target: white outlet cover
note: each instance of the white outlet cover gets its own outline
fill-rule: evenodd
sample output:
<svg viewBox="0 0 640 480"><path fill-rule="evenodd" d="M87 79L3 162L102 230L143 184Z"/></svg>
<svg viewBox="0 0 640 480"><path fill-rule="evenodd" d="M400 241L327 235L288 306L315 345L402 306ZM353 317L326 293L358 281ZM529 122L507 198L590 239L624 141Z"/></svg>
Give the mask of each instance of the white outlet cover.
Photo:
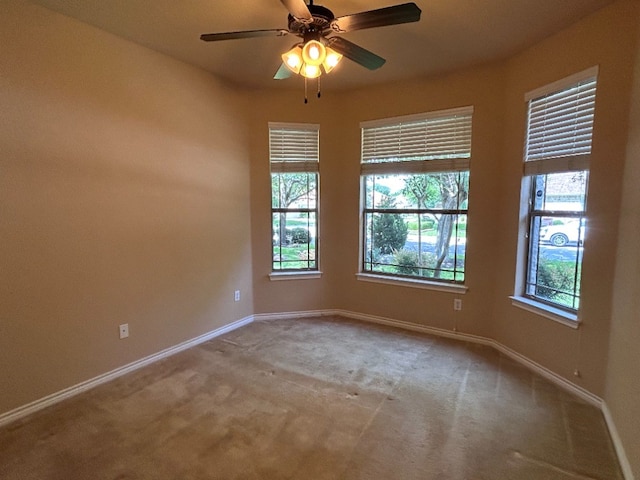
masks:
<svg viewBox="0 0 640 480"><path fill-rule="evenodd" d="M129 329L128 324L123 324L119 326L119 333L120 339L127 338L129 335Z"/></svg>

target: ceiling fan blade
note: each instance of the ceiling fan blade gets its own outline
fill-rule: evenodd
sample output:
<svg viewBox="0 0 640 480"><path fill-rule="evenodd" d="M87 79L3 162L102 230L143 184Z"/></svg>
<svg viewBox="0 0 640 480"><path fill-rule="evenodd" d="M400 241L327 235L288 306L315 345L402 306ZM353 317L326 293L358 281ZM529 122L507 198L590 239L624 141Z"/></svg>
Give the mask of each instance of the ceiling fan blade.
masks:
<svg viewBox="0 0 640 480"><path fill-rule="evenodd" d="M311 22L313 19L309 9L304 0L281 0L282 3L287 9L294 18L304 23Z"/></svg>
<svg viewBox="0 0 640 480"><path fill-rule="evenodd" d="M337 32L348 32L356 30L406 23L415 22L420 20L421 10L415 3L406 3L402 4L340 17L336 18L332 23L333 30Z"/></svg>
<svg viewBox="0 0 640 480"><path fill-rule="evenodd" d="M290 69L283 63L281 65L274 76L275 81L276 80L280 80L288 78L292 76L292 73Z"/></svg>
<svg viewBox="0 0 640 480"><path fill-rule="evenodd" d="M374 70L380 68L386 61L385 59L341 37L331 37L329 45L332 49L346 57L370 70Z"/></svg>
<svg viewBox="0 0 640 480"><path fill-rule="evenodd" d="M200 37L201 40L209 42L216 41L259 37L274 36L284 36L288 34L289 30L279 29L268 29L264 30L256 30L232 32L202 34Z"/></svg>

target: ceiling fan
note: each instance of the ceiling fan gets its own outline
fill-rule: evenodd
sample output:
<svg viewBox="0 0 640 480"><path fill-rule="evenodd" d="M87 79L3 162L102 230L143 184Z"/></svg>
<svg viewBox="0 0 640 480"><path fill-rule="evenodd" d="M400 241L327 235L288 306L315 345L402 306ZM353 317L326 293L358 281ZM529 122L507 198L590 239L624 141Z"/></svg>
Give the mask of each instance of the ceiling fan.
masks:
<svg viewBox="0 0 640 480"><path fill-rule="evenodd" d="M336 66L343 56L370 70L378 69L385 63L385 59L337 35L357 30L420 21L421 11L415 3L407 3L339 17L335 17L332 11L320 5L314 5L313 0L307 5L304 0L280 0L289 12L287 29L271 29L201 34L200 39L206 42L259 37L295 35L301 38L302 42L297 43L292 49L282 55L283 62L273 78L280 80L295 74L308 78L318 78L323 72L328 73Z"/></svg>

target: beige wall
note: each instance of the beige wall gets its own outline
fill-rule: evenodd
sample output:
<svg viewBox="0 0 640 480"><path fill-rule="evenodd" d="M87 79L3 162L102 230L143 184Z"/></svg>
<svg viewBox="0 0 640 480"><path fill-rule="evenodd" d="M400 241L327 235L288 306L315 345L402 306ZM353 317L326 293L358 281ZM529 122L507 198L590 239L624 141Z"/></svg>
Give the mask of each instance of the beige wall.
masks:
<svg viewBox="0 0 640 480"><path fill-rule="evenodd" d="M251 99L256 111L252 116L252 129L255 133L252 152L252 187L255 313L264 313L335 308L384 316L395 319L444 328L452 328L457 321L460 330L476 333L486 333L491 313L492 283L486 281L485 272L491 269L491 257L483 254L483 249L493 251L497 249L498 231L481 227L494 224L499 180L500 136L495 134L502 129L502 68L488 67L434 79L343 93L326 92L320 101L314 98L306 106L302 101L302 84L299 91L276 93L259 92ZM483 166L471 171L469 231L475 233L473 243L468 246L468 283L471 287L464 300L464 310L455 316L452 307L454 294L362 282L357 280L359 241L359 187L360 121L448 108L474 104L473 165ZM270 282L268 275L271 270L270 248L271 242L267 121L307 122L320 124L321 244L320 248L322 279Z"/></svg>
<svg viewBox="0 0 640 480"><path fill-rule="evenodd" d="M624 160L630 87L637 23L637 2L622 0L509 60L507 64L507 89L505 93L505 115L504 150L501 167L505 180L500 203L502 211L499 228L504 232L496 279L495 313L492 324L492 337L599 396L604 394L609 335L619 202ZM580 329L574 330L513 306L508 297L513 291L518 230L521 166L526 115L524 97L526 92L594 65L599 67L587 209L589 229L585 244L581 290ZM580 370L580 378L572 376L575 369Z"/></svg>
<svg viewBox="0 0 640 480"><path fill-rule="evenodd" d="M637 53L638 2L623 0L502 63L458 72L450 75L343 93L325 94L320 102L301 103L302 91L289 93L258 92L251 98L260 113L253 116L252 174L252 192L255 313L266 313L336 308L491 337L602 398L607 383L607 402L611 403L628 456L638 465L633 453L638 450L639 386L632 365L638 365L638 329L630 325L638 320L637 290L638 267L637 242L640 225L638 218L638 131L640 123L637 110L629 133L635 140L626 151L628 110L634 59ZM474 104L474 115L468 233L466 294L462 313L452 312L454 294L358 281L359 166L361 121L454 107ZM589 231L583 265L581 328L576 330L512 306L509 296L514 294L519 223L523 147L526 116L524 93L598 64L599 73L588 204ZM267 121L313 122L321 125L321 181L322 279L270 282L270 243ZM628 164L620 248L623 253L615 257L625 152ZM615 277L620 288L616 295L611 364L607 370ZM618 258L618 275L614 276Z"/></svg>
<svg viewBox="0 0 640 480"><path fill-rule="evenodd" d="M335 270L329 266L333 259L335 219L331 206L335 190L341 188L327 177L332 160L340 152L335 143L336 129L340 124L333 109L339 106L334 95L327 91L320 101L314 96L309 98L309 104L304 104L304 84L300 81L297 89L291 91L253 92L250 96L251 111L249 122L251 132L251 187L254 299L255 313L293 312L332 308L335 304L333 299L335 295L333 277ZM269 277L272 264L271 254L272 242L271 219L271 190L269 160L269 139L268 122L312 123L320 124L320 219L321 245L319 263L324 274L321 279L271 281Z"/></svg>
<svg viewBox="0 0 640 480"><path fill-rule="evenodd" d="M623 443L636 478L640 478L640 394L640 376L638 372L640 361L640 206L640 48L636 52L630 117L620 216L620 225L614 284L611 335L605 397ZM640 35L637 42L640 47Z"/></svg>
<svg viewBox="0 0 640 480"><path fill-rule="evenodd" d="M350 108L345 112L341 140L343 155L339 167L345 165L347 174L342 181L346 186L340 203L353 206L341 215L348 214L342 227L344 246L340 253L343 272L339 298L341 308L446 329L456 328L460 331L483 335L487 334L492 311L493 283L488 280L487 273L492 271L492 257L497 254L499 233L496 229L484 227L494 225L500 174L498 166L501 146L499 133L502 129L501 97L503 89L503 69L499 66L490 66L430 79L348 93L343 96L344 104L351 102ZM465 295L373 283L357 280L359 232L353 226L358 225L360 133L359 125L361 121L463 106L474 106L469 202L468 231L469 240L466 247L466 285L470 288ZM453 298L463 297L463 311L453 312ZM343 175L336 174L336 180Z"/></svg>
<svg viewBox="0 0 640 480"><path fill-rule="evenodd" d="M637 1L622 0L502 63L476 68L444 76L330 95L325 93L321 101L301 104L302 86L297 94L259 92L252 99L260 113L254 117L253 129L260 133L252 151L252 192L255 305L256 313L337 308L436 327L492 337L599 396L604 394L619 205L625 149L627 116L637 21ZM359 173L360 121L455 107L473 104L474 112L466 270L468 291L463 297L463 312L453 313L452 302L455 294L357 281L355 275L358 269ZM589 236L585 250L580 330L576 330L510 305L516 276L516 248L519 232L519 206L526 108L524 93L594 65L600 66L589 192ZM270 247L267 120L278 121L308 121L321 123L321 210L323 279L288 282L269 282ZM579 369L581 377L573 377L574 369Z"/></svg>
<svg viewBox="0 0 640 480"><path fill-rule="evenodd" d="M22 1L3 2L0 24L0 232L3 247L0 251L0 412L4 412L227 324L253 313L251 267L248 152L245 119L236 113L244 108L244 99L208 74L85 25ZM118 324L129 323L130 339L118 340ZM235 288L243 292L241 303L232 302Z"/></svg>
<svg viewBox="0 0 640 480"><path fill-rule="evenodd" d="M630 366L638 363L637 292L638 181L640 113L634 108L626 141L633 61L637 57L638 2L622 0L508 60L437 77L338 93L327 83L322 99L302 104L302 83L290 91L237 91L201 71L20 0L8 0L0 18L0 236L2 240L0 306L0 414L251 314L338 308L491 337L598 395L605 394L629 453L638 450L638 383ZM359 155L361 121L454 107L473 104L474 116L467 254L467 286L462 313L452 312L454 294L358 281ZM595 64L600 66L588 211L590 226L584 261L582 327L577 331L511 306L516 269L521 165L525 115L524 93ZM321 279L270 282L271 252L268 121L320 123L321 140ZM118 341L117 324L128 322L132 337ZM619 242L617 238L620 191L624 187ZM234 289L242 289L242 302L232 302ZM577 367L582 377L571 376Z"/></svg>

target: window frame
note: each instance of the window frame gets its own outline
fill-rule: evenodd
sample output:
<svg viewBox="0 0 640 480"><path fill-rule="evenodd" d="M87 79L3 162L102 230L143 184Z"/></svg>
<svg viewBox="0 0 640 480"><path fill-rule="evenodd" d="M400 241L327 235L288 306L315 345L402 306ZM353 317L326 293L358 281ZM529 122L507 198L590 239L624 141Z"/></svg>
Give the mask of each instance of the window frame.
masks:
<svg viewBox="0 0 640 480"><path fill-rule="evenodd" d="M446 279L379 271L365 268L370 263L367 259L367 216L379 213L406 214L449 214L468 217L468 197L457 204L457 208L422 208L418 207L385 209L367 205L367 178L382 175L399 175L451 173L467 173L467 188L470 174L472 124L474 107L467 106L458 108L434 111L418 114L361 122L361 129L360 218L359 267L357 276L359 280L390 284L399 284L408 286L460 293L466 292L467 288L464 284L466 277L465 266L453 269L463 276L462 280L456 280L456 272L453 273L454 279ZM424 149L416 151L410 143L408 149L403 149L402 138L399 143L397 159L392 151L383 147L380 156L384 160L376 160L376 156L367 145L367 129L377 127L401 130L403 125L425 122L427 133L430 123L460 117L460 124L468 130L461 141L442 142L433 133L422 136L425 145ZM457 236L455 224L452 239ZM450 141L455 135L446 138ZM461 206L466 203L466 207Z"/></svg>
<svg viewBox="0 0 640 480"><path fill-rule="evenodd" d="M595 66L524 94L527 113L524 143L520 233L518 247L518 262L514 294L511 298L514 305L541 315L574 328L578 328L580 305L574 308L535 294L535 290L540 284L530 282L534 275L538 279L538 269L532 271L534 263L532 256L538 251L540 230L544 228L541 221L542 217L556 217L575 218L586 225L591 150L595 112L595 99L599 67ZM586 176L581 210L537 208L535 199L537 176L579 172ZM568 127L558 128L559 122L551 122L538 129L537 138L531 142L532 104L557 96L570 98L571 89L577 89L578 94L574 95L577 107L591 110L585 114L580 110L574 110L573 131ZM580 298L578 292L581 281L581 271L585 245L582 230L580 225L574 265L573 304ZM580 103L580 92L592 90L592 100ZM546 144L544 136L554 138ZM574 139L573 146L569 146L568 139ZM548 117L557 121L552 112ZM570 102L559 104L566 108ZM535 150L530 147L536 141ZM539 111L546 108L543 104ZM545 154L545 148L550 152ZM536 153L530 154L533 149Z"/></svg>
<svg viewBox="0 0 640 480"><path fill-rule="evenodd" d="M319 137L320 125L308 123L294 123L268 122L269 136L269 152L271 203L271 271L270 276L271 280L283 280L303 278L318 278L320 274L319 236L320 192L319 153ZM282 267L282 260L276 260L275 255L277 246L274 242L277 234L280 251L284 245L279 233L274 230L274 215L291 213L312 215L315 219L312 232L310 227L311 223L308 218L307 230L310 238L313 238L314 248L310 249L311 242L307 243L307 259L299 261L308 263L306 267L280 268L275 268L278 263ZM315 185L313 207L289 206L284 207L274 205L274 175L286 175L288 174L301 174L313 176ZM309 252L314 252L313 265L310 265ZM273 146L279 140L281 144L277 147Z"/></svg>

